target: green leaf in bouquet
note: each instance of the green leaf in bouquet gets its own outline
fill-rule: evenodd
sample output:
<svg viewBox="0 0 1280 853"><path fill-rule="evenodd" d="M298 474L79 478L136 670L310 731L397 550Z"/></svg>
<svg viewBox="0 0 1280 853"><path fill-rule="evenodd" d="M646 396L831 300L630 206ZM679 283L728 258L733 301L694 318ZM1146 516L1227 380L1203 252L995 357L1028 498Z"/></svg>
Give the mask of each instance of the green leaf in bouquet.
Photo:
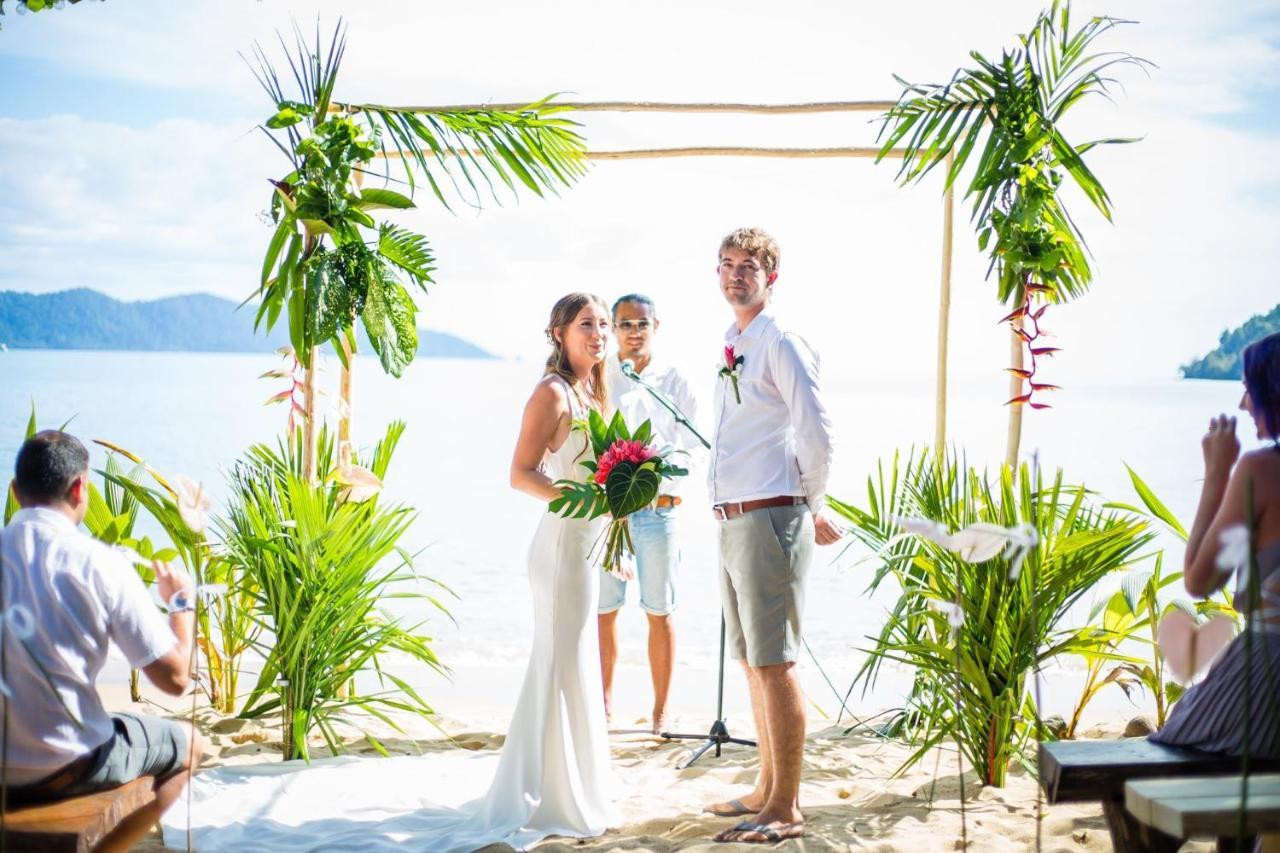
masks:
<svg viewBox="0 0 1280 853"><path fill-rule="evenodd" d="M657 471L662 478L666 479L683 476L687 476L689 472L687 468L669 462L664 459L657 466Z"/></svg>
<svg viewBox="0 0 1280 853"><path fill-rule="evenodd" d="M592 409L588 414L588 418L586 423L587 431L591 441L594 456L598 457L604 454L609 446L608 434L609 428L598 411Z"/></svg>
<svg viewBox="0 0 1280 853"><path fill-rule="evenodd" d="M619 440L631 440L631 435L620 410L615 410L613 417L608 425L607 436L607 443L611 445Z"/></svg>
<svg viewBox="0 0 1280 853"><path fill-rule="evenodd" d="M564 517L575 518L595 518L603 514L609 508L599 487L592 482L582 482L570 480L559 480L554 484L563 490L562 495L549 503L549 510Z"/></svg>
<svg viewBox="0 0 1280 853"><path fill-rule="evenodd" d="M616 464L610 472L605 485L605 492L610 510L615 518L621 519L643 508L653 502L658 495L661 478L653 461L649 461L638 465L632 462L624 460Z"/></svg>
<svg viewBox="0 0 1280 853"><path fill-rule="evenodd" d="M651 442L652 433L651 422L646 420L632 433L632 439L643 444L647 445Z"/></svg>

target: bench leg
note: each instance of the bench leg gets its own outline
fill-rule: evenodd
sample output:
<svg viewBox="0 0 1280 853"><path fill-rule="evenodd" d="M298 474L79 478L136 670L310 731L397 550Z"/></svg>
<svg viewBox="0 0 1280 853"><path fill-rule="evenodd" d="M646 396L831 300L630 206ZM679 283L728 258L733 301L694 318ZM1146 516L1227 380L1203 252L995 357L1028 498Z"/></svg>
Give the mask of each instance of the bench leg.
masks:
<svg viewBox="0 0 1280 853"><path fill-rule="evenodd" d="M1115 853L1176 853L1182 845L1182 840L1146 826L1134 819L1126 810L1123 797L1106 799L1102 803L1104 815L1107 821Z"/></svg>

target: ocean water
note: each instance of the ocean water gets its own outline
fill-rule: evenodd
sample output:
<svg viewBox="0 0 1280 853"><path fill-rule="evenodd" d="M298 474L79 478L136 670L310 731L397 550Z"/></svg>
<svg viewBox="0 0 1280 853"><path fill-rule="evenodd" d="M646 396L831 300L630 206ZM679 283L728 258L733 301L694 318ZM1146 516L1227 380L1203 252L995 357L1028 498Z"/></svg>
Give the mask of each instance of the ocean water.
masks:
<svg viewBox="0 0 1280 853"><path fill-rule="evenodd" d="M354 386L354 436L361 447L372 444L392 418L409 424L386 482L386 498L413 506L419 514L405 545L421 552L419 570L449 586L450 620L425 608L400 614L425 624L442 659L458 673L452 686L429 673L406 672L447 711L499 712L514 700L513 682L524 663L532 620L524 568L527 544L543 507L508 486L509 463L523 405L541 370L538 361L419 360L398 381L382 375L375 360L358 358ZM284 427L285 410L262 405L283 383L255 377L281 363L276 355L106 352L12 351L0 354L0 459L10 466L33 400L42 427L62 426L84 439L102 438L132 450L164 473L180 473L204 482L218 504L226 493L223 472L252 442L274 442ZM1199 440L1211 414L1236 409L1239 384L1162 379L1073 385L1061 393L1052 411L1028 413L1022 449L1111 500L1136 502L1124 465L1132 466L1186 523L1194 513L1202 471ZM853 503L865 502L866 479L880 458L933 439L932 381L873 376L836 367L823 376L837 437L837 459L829 493ZM819 550L810 578L805 632L814 656L803 661L804 681L811 698L828 711L862 661L867 636L878 632L891 594L869 597L865 591L872 571L863 554L837 546ZM678 677L673 702L706 686L717 659L718 621L715 533L699 468L681 513L683 566L678 585ZM1004 382L997 374L955 380L950 397L949 440L962 447L970 463L995 465L1002 459L1005 433ZM637 671L644 667L643 621L632 591L623 619L622 667ZM857 697L862 708L891 706L906 679L889 676L871 696ZM702 400L709 401L715 377L709 371L693 383ZM1100 707L1130 707L1118 690L1099 698ZM1181 565L1181 549L1165 536L1169 565ZM336 389L337 367L332 361L321 383ZM93 445L93 464L102 465L105 451ZM730 705L744 698L734 687ZM699 420L710 423L709 403Z"/></svg>

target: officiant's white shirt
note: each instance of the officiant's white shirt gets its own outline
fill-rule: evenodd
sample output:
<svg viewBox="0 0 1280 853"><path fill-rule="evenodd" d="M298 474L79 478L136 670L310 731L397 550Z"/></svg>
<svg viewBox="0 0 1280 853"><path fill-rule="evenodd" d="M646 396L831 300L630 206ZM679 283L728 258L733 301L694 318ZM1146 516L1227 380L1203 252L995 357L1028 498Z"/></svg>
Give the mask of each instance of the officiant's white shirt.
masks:
<svg viewBox="0 0 1280 853"><path fill-rule="evenodd" d="M609 365L608 384L613 405L622 415L630 429L635 429L646 420L650 421L653 437L651 443L660 448L668 445L687 452L687 456L675 456L671 462L690 469L706 455L702 444L688 429L677 422L673 415L644 388L622 372L620 362L615 354L607 359ZM639 372L642 379L668 397L686 416L691 423L697 424L697 404L686 380L674 367L652 358L645 369ZM686 477L678 477L663 485L663 494L682 494Z"/></svg>
<svg viewBox="0 0 1280 853"><path fill-rule="evenodd" d="M38 781L105 742L113 734L113 725L96 690L96 679L106 660L110 641L118 645L132 668L141 669L172 649L178 641L128 559L78 529L70 518L52 509L29 508L18 511L0 534L0 557L3 561L4 607L23 606L34 616L34 634L21 643L12 631L4 638L5 676L10 688L7 777L9 784L23 785Z"/></svg>
<svg viewBox="0 0 1280 853"><path fill-rule="evenodd" d="M708 473L712 503L738 502L780 496L804 496L814 514L823 511L833 449L830 418L819 394L819 355L798 335L781 328L771 310L766 308L741 333L734 322L724 338L743 359L738 385L742 403L737 402L730 378L719 378L715 398L715 432Z"/></svg>

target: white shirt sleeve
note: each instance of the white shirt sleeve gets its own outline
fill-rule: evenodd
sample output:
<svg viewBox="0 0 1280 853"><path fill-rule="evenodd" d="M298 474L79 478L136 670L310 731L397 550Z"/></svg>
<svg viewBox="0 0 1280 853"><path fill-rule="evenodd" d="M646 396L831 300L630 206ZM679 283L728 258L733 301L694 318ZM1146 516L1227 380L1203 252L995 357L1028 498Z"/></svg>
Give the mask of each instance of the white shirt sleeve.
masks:
<svg viewBox="0 0 1280 853"><path fill-rule="evenodd" d="M803 339L791 333L785 333L779 339L775 349L774 376L777 387L789 411L795 438L795 450L802 484L811 512L817 514L825 510L825 498L833 452L830 417L821 399L819 388L819 358Z"/></svg>
<svg viewBox="0 0 1280 853"><path fill-rule="evenodd" d="M177 644L177 639L164 616L157 607L146 587L131 565L124 558L111 554L96 564L107 605L107 626L110 637L121 650L132 668L141 669L171 650Z"/></svg>
<svg viewBox="0 0 1280 853"><path fill-rule="evenodd" d="M686 452L677 457L677 463L691 471L689 476L679 478L674 481L670 490L672 494L684 496L688 488L688 481L693 472L706 456L706 450L700 440L685 426L677 422L674 424L676 432L672 442L675 447ZM670 382L673 401L690 422L697 429L697 401L683 376L673 372Z"/></svg>

